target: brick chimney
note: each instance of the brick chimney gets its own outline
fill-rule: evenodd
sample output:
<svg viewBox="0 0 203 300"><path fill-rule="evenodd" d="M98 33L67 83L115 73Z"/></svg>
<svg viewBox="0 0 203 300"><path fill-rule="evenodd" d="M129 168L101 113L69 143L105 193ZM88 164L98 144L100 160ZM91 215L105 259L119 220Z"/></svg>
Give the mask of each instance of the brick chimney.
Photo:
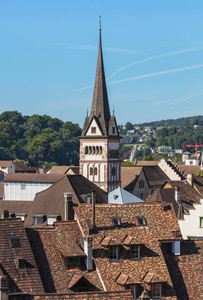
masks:
<svg viewBox="0 0 203 300"><path fill-rule="evenodd" d="M175 187L175 199L177 203L180 203L180 192L179 187Z"/></svg>
<svg viewBox="0 0 203 300"><path fill-rule="evenodd" d="M65 203L65 221L75 220L74 219L73 203L72 198L72 193L64 193Z"/></svg>

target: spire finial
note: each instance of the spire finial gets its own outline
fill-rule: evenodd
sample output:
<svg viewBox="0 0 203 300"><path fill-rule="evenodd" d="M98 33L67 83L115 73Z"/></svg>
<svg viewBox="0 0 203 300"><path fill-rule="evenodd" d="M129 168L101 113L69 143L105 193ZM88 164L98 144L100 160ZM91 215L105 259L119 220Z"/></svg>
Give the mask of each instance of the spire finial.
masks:
<svg viewBox="0 0 203 300"><path fill-rule="evenodd" d="M101 16L99 16L99 31L103 30L101 28Z"/></svg>
<svg viewBox="0 0 203 300"><path fill-rule="evenodd" d="M113 106L113 117L114 115L115 110Z"/></svg>
<svg viewBox="0 0 203 300"><path fill-rule="evenodd" d="M89 112L87 107L87 118L88 116L88 112Z"/></svg>

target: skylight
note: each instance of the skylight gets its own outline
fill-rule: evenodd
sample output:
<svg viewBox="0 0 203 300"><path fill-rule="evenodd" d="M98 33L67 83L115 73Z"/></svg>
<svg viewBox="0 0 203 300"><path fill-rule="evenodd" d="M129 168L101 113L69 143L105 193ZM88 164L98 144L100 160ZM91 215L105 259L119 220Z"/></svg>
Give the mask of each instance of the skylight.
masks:
<svg viewBox="0 0 203 300"><path fill-rule="evenodd" d="M139 226L146 226L146 221L144 217L140 217L136 218L138 219Z"/></svg>
<svg viewBox="0 0 203 300"><path fill-rule="evenodd" d="M16 237L11 237L10 239L9 237L10 243L12 248L20 248L21 247L19 239Z"/></svg>
<svg viewBox="0 0 203 300"><path fill-rule="evenodd" d="M120 219L118 217L114 217L113 220L115 226L117 226L121 225Z"/></svg>

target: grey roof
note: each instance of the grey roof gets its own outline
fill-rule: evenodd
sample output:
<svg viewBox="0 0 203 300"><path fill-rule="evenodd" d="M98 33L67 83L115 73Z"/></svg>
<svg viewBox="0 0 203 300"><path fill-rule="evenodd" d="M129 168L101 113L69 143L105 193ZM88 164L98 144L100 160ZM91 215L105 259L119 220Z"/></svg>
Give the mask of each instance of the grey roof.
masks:
<svg viewBox="0 0 203 300"><path fill-rule="evenodd" d="M111 204L120 204L137 203L144 203L144 201L135 196L134 195L119 187L118 188L114 190L108 194L108 203Z"/></svg>
<svg viewBox="0 0 203 300"><path fill-rule="evenodd" d="M112 127L114 120L116 124L116 122L115 117L110 115L108 96L107 92L105 76L103 60L102 48L101 37L101 31L100 29L99 45L98 54L97 65L95 81L94 90L91 109L90 116L87 116L84 124L82 134L81 136L85 136L86 133L93 119L95 119L95 120L99 127L101 131L103 136L109 136L111 131L111 127Z"/></svg>

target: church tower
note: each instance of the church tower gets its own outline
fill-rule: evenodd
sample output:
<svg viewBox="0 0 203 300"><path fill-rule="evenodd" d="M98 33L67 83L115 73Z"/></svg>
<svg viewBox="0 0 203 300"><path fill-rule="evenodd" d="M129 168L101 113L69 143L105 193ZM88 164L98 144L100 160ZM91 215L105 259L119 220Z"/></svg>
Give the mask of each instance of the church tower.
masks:
<svg viewBox="0 0 203 300"><path fill-rule="evenodd" d="M106 84L103 61L101 37L101 28L99 28L99 46L94 90L90 115L86 117L81 137L80 138L80 174L81 174L96 184L107 192L110 192L120 186L120 174L121 170L120 153L120 138L115 116L111 116L109 106Z"/></svg>

